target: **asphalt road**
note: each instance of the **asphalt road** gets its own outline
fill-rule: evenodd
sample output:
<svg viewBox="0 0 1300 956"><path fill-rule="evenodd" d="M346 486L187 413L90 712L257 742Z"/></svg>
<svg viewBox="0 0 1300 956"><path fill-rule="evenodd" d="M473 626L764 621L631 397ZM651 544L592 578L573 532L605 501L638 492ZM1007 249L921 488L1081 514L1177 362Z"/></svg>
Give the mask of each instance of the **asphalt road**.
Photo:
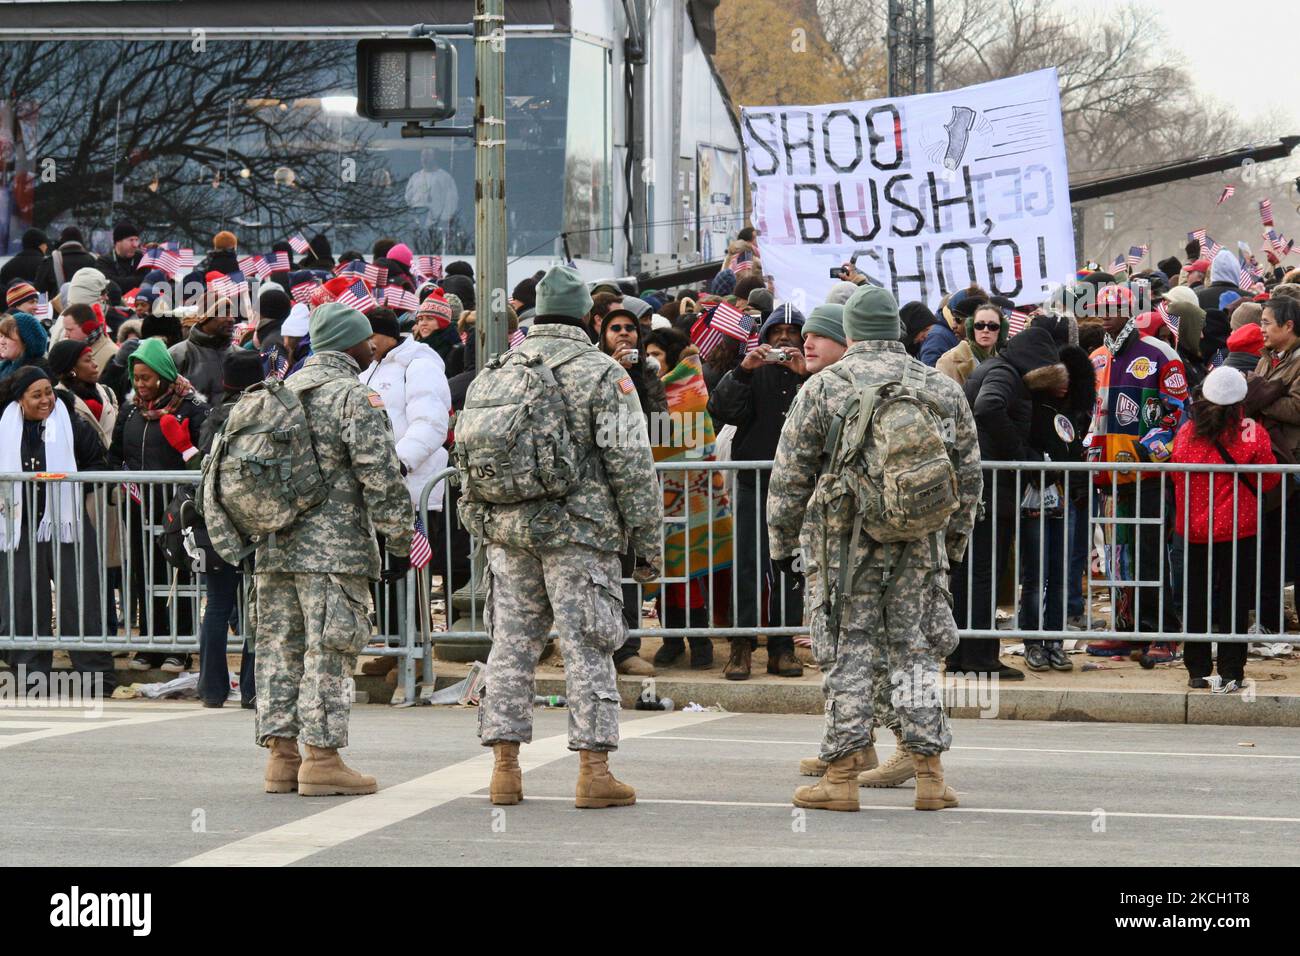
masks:
<svg viewBox="0 0 1300 956"><path fill-rule="evenodd" d="M862 790L863 813L796 812L788 800L798 784L797 760L815 752L821 718L806 716L624 712L623 745L610 763L618 776L639 789L637 806L581 812L571 805L578 758L565 748L566 714L539 710L535 743L523 749L525 803L496 809L485 799L491 755L477 744L474 711L360 706L354 712L348 761L379 778L382 792L365 798L310 798L261 792L262 753L252 743L252 714L237 709L203 710L193 703L111 703L99 720L65 710L0 709L0 863L7 865L275 865L894 864L1298 865L1300 859L1300 738L1293 729L968 720L954 723L955 749L944 759L949 781L960 793L961 809L931 813L913 812L911 783L897 790Z"/></svg>

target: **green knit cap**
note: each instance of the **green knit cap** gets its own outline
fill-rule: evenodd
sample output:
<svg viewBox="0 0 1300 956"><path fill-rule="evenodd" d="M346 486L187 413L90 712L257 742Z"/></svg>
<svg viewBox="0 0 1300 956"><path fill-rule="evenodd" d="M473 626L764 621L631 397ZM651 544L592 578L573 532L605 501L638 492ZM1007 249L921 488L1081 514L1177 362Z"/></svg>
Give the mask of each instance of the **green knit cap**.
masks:
<svg viewBox="0 0 1300 956"><path fill-rule="evenodd" d="M814 308L806 320L801 330L803 336L813 333L832 339L842 345L847 345L843 324L844 307L838 304L826 303Z"/></svg>
<svg viewBox="0 0 1300 956"><path fill-rule="evenodd" d="M318 306L309 316L309 333L313 352L334 351L344 352L372 336L372 327L365 315L356 309L341 302L333 301Z"/></svg>
<svg viewBox="0 0 1300 956"><path fill-rule="evenodd" d="M846 337L855 341L875 340L898 341L901 334L898 304L891 293L880 287L864 285L851 295L843 308L843 324Z"/></svg>
<svg viewBox="0 0 1300 956"><path fill-rule="evenodd" d="M590 293L576 270L565 266L556 266L551 268L536 286L535 313L538 317L549 316L563 316L580 320L591 310L593 301Z"/></svg>
<svg viewBox="0 0 1300 956"><path fill-rule="evenodd" d="M130 356L129 362L141 362L154 371L164 382L174 382L179 374L165 343L161 337L151 337L141 341L137 347Z"/></svg>

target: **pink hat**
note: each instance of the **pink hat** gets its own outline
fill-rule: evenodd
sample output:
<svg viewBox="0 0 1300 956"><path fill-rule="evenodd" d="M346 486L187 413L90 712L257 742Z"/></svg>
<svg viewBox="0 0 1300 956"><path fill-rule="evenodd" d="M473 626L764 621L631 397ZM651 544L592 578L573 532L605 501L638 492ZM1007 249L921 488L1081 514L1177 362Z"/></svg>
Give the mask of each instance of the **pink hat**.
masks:
<svg viewBox="0 0 1300 956"><path fill-rule="evenodd" d="M403 243L399 243L391 248L388 252L386 258L393 260L402 264L409 270L413 260L413 254L409 247Z"/></svg>

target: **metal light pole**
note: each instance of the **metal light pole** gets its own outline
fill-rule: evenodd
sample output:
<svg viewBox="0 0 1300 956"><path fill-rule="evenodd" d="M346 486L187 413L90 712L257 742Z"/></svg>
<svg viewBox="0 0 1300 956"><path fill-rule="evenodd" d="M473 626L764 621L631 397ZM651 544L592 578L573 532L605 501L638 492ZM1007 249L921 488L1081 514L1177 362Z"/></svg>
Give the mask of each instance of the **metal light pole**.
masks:
<svg viewBox="0 0 1300 956"><path fill-rule="evenodd" d="M508 345L506 243L505 220L505 157L504 70L505 34L504 0L476 0L474 30L476 99L475 120L475 163L476 183L475 224L477 307L475 330L477 367L481 369L485 363L506 350Z"/></svg>

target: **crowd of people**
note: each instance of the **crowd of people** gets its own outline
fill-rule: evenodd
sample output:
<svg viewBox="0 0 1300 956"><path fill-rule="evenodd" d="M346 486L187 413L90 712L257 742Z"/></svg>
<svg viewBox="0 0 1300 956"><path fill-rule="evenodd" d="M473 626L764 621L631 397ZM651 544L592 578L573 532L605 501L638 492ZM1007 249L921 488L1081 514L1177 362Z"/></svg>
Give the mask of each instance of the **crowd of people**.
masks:
<svg viewBox="0 0 1300 956"><path fill-rule="evenodd" d="M902 343L909 354L955 381L970 403L983 462L1042 463L1037 471L985 470L983 505L964 557L950 569L957 627L979 633L998 630L999 587L1009 576L1020 589L1013 630L1063 632L1088 628L1094 518L1110 516L1106 577L1136 584L1118 588L1111 624L1136 640L1090 641L1094 653L1139 655L1145 666L1174 660L1180 652L1170 633L1287 629L1283 587L1294 573L1300 534L1292 480L1272 475L1140 474L1123 464L1166 461L1213 466L1300 462L1300 270L1288 272L1269 249L1258 260L1220 248L1208 259L1192 239L1184 256L1121 277L1093 265L1040 302L1020 302L975 286L945 295L937 311L913 300L899 309ZM383 399L412 505L450 459L456 420L475 372L475 276L468 262L436 263L393 237L335 256L325 235L276 243L268 255L244 256L237 235L221 230L200 262L158 267L173 245L141 242L140 230L126 220L113 227L111 250L96 257L73 226L53 240L34 228L0 271L6 310L0 317L0 450L9 471L167 472L198 466L234 402L254 383L296 375L313 351L308 318L324 303L340 301L367 315L374 357L359 378ZM845 355L844 303L869 280L848 263L823 303L776 302L754 230L747 228L730 244L721 270L704 286L655 291L608 279L590 285L591 306L580 321L592 344L626 369L661 464L665 535L665 586L632 584L634 552L623 553L623 616L630 628L642 625L648 600L665 628L800 629L806 621L801 576L770 559L767 515L770 472L701 470L711 460L770 462L794 399L809 379ZM225 641L237 614L240 571L207 549L203 603L177 597L196 578L169 560L159 534L170 500L151 485L128 483L80 502L40 487L5 492L3 573L21 582L0 616L19 635L63 632L80 614L85 629L167 634L201 633L201 696L214 707L226 700ZM684 661L697 670L715 667L711 638L666 638L651 660L633 637L613 654L618 673L643 676ZM439 484L430 496L434 573L461 584L469 579L469 535L452 519L449 545L441 532L443 510L456 513L458 489ZM1002 662L997 637L965 637L947 659L948 670L1023 678L1023 671ZM30 570L52 583L64 547L77 541L86 582L106 581L105 600L27 586ZM515 285L507 312L512 346L528 338L536 315L539 273ZM766 636L766 672L792 678L804 671L792 636ZM1024 664L1032 670L1073 668L1060 639L1027 639ZM723 674L734 681L750 677L756 637L732 636ZM1192 641L1182 651L1192 687L1206 686L1213 669L1208 643ZM1245 644L1220 645L1220 683L1236 686L1244 679ZM130 666L180 672L192 662L171 654L138 653ZM406 560L391 556L375 605L391 607ZM74 665L113 676L112 657L83 651ZM10 661L48 670L49 652L11 652ZM1058 461L1115 464L1111 471L1052 471ZM1198 597L1234 587L1238 600L1208 607ZM1287 520L1258 519L1286 503ZM366 666L391 671L393 657Z"/></svg>

